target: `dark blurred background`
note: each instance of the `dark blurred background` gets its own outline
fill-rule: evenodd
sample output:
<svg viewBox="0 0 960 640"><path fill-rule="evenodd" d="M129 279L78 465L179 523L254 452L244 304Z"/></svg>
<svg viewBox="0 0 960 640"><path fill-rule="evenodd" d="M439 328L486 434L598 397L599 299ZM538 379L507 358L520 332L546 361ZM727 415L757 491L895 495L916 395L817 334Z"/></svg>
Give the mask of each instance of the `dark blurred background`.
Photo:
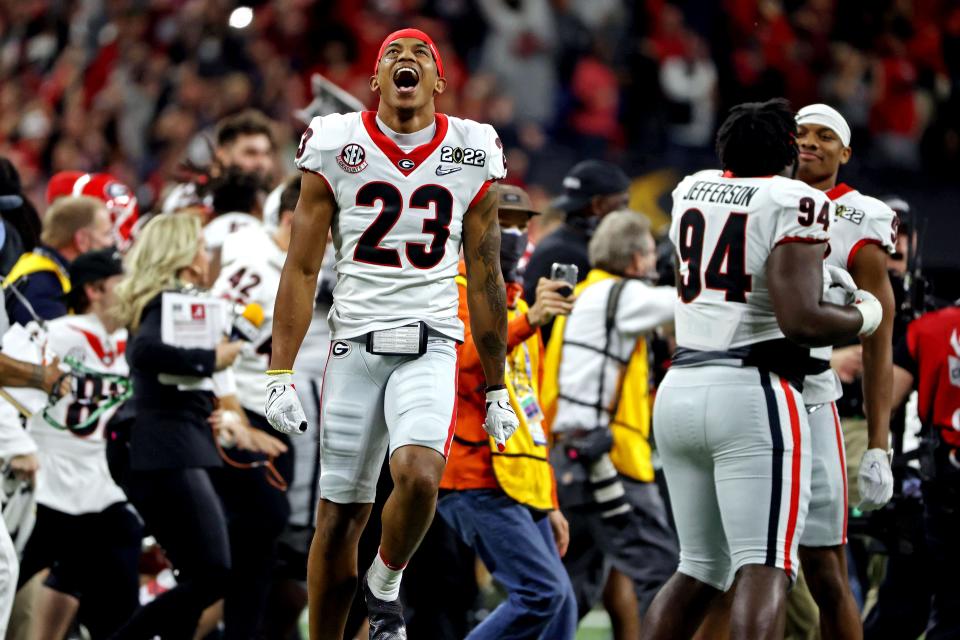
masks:
<svg viewBox="0 0 960 640"><path fill-rule="evenodd" d="M319 72L373 107L368 81L382 37L399 26L420 26L431 34L441 49L451 86L438 102L443 112L494 124L508 149L509 181L528 187L540 203L557 191L566 168L587 156L618 161L634 179L631 204L663 226L671 189L684 173L714 165L712 143L716 127L731 104L783 95L797 108L815 101L829 102L845 115L853 130L853 159L840 178L874 196L897 193L929 220L923 246L925 267L959 267L957 208L960 203L960 6L955 0L366 0L344 1L272 0L244 4L227 0L0 0L0 152L20 169L27 193L39 204L48 176L61 170L107 171L136 187L142 206L151 207L185 158L203 164L210 152L205 137L218 119L247 107L259 108L276 120L284 169L290 169L296 142L304 125L292 113L310 102L310 75Z"/></svg>

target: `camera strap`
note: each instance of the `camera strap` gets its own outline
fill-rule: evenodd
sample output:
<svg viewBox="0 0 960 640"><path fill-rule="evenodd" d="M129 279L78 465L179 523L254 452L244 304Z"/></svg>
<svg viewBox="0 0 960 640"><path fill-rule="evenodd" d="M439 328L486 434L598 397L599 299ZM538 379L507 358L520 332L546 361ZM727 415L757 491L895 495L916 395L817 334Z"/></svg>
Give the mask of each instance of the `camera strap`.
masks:
<svg viewBox="0 0 960 640"><path fill-rule="evenodd" d="M609 422L614 422L618 411L622 393L624 374L629 364L629 359L624 363L622 359L614 357L610 352L612 336L616 323L616 315L623 288L628 280L621 278L615 282L608 296L605 320L605 328L604 365L601 370L598 400L598 405L602 404L604 379L606 368L606 359L611 358L618 364L619 370L613 400L608 410ZM602 418L602 414L598 413L598 419Z"/></svg>
<svg viewBox="0 0 960 640"><path fill-rule="evenodd" d="M627 279L621 278L615 281L608 294L605 313L605 326L604 343L601 350L597 346L564 338L564 346L573 346L602 354L603 361L598 378L598 385L597 398L595 402L588 402L559 392L558 397L577 405L591 407L597 412L597 425L608 424L613 421L619 405L622 386L623 374L629 364L630 358L622 358L611 352L611 342L616 323L616 314L623 288ZM603 401L606 384L607 359L613 360L617 364L619 369L617 386L611 407L606 405ZM604 414L608 414L609 420L604 420Z"/></svg>

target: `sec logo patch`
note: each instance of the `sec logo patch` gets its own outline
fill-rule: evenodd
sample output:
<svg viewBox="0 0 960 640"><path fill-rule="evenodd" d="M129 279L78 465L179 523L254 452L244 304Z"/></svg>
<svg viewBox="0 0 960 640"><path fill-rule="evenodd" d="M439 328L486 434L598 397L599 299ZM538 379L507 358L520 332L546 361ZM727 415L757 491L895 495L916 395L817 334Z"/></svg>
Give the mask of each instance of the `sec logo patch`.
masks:
<svg viewBox="0 0 960 640"><path fill-rule="evenodd" d="M363 147L356 143L352 143L345 146L337 157L337 162L341 169L348 173L358 173L366 168L367 164Z"/></svg>
<svg viewBox="0 0 960 640"><path fill-rule="evenodd" d="M333 358L339 359L345 357L350 353L352 347L349 342L341 341L335 341L331 348L331 354Z"/></svg>

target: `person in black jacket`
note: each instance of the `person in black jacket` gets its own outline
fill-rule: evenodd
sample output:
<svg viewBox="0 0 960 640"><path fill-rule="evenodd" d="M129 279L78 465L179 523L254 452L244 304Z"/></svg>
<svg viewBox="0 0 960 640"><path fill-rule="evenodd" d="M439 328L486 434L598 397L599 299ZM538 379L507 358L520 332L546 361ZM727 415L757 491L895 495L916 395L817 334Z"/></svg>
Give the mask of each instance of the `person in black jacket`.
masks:
<svg viewBox="0 0 960 640"><path fill-rule="evenodd" d="M241 342L222 342L214 348L184 348L165 343L161 337L164 292L188 289L205 281L208 262L198 221L194 216L168 215L156 217L145 226L127 261L127 277L116 287L118 317L131 331L127 352L134 389L132 401L137 412L130 439L130 469L126 491L178 572L178 585L138 611L114 637L119 638L191 638L203 610L224 596L230 576L230 548L226 515L209 474L223 464L209 420L215 409L211 384L167 384L165 375L207 379L231 365L241 349ZM249 629L227 629L227 637L248 637ZM239 446L253 448L239 430L232 434Z"/></svg>
<svg viewBox="0 0 960 640"><path fill-rule="evenodd" d="M550 203L552 208L566 213L566 220L557 229L541 239L525 268L523 275L525 300L535 300L537 283L541 277L549 278L553 263L575 264L578 268L578 279L583 280L591 268L587 247L594 230L604 216L613 211L625 208L628 202L629 179L619 167L608 162L597 160L585 160L574 166L563 180L564 193ZM553 324L552 320L540 328L544 342L548 343Z"/></svg>

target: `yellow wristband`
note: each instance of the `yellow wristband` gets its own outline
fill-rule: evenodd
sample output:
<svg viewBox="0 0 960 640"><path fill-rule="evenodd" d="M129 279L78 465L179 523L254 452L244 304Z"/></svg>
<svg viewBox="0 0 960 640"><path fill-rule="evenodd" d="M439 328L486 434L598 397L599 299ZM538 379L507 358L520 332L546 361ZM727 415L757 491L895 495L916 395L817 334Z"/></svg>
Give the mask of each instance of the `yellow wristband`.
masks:
<svg viewBox="0 0 960 640"><path fill-rule="evenodd" d="M274 369L272 370L267 370L266 373L268 375L279 375L288 374L293 375L295 370L289 369Z"/></svg>

